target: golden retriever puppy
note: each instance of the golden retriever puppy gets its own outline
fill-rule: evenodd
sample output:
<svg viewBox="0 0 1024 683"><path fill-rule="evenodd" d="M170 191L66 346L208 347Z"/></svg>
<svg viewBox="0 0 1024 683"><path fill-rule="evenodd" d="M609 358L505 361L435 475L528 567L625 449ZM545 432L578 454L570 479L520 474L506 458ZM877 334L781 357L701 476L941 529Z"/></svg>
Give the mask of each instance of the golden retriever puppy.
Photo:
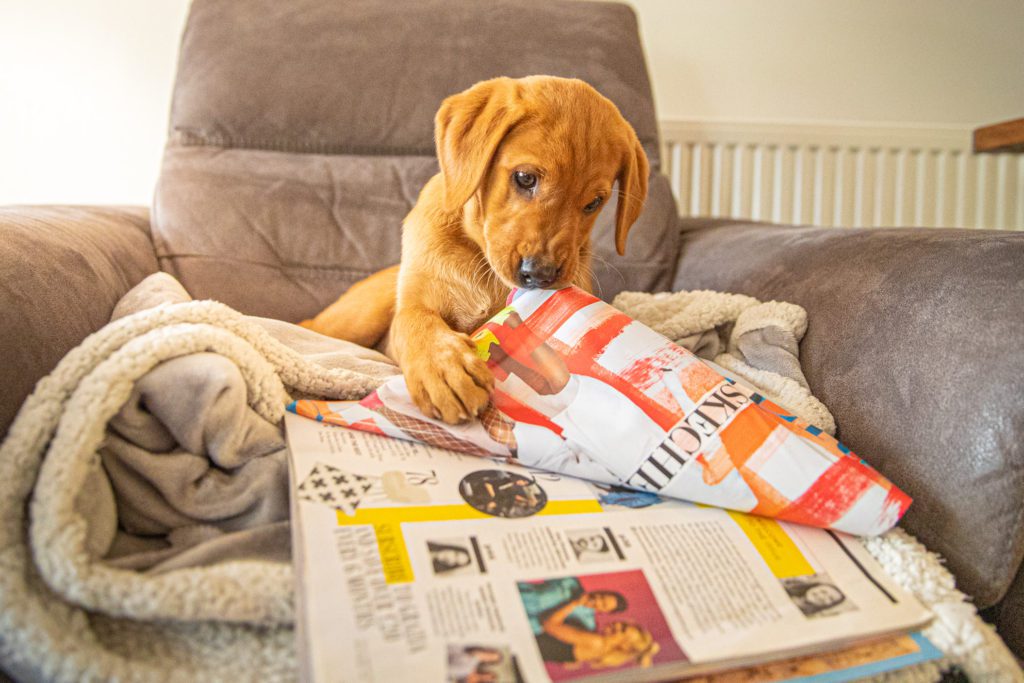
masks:
<svg viewBox="0 0 1024 683"><path fill-rule="evenodd" d="M613 103L581 80L536 76L521 79L499 78L481 82L443 101L434 121L440 173L429 180L403 224L401 262L354 285L333 304L304 325L319 332L371 347L385 341L384 350L399 363L414 401L424 413L454 424L475 417L487 404L494 379L467 335L503 307L511 288L559 288L570 284L591 289L590 234L598 214L619 182L615 235L617 251L624 254L627 233L640 213L647 194L648 160L634 131Z"/></svg>

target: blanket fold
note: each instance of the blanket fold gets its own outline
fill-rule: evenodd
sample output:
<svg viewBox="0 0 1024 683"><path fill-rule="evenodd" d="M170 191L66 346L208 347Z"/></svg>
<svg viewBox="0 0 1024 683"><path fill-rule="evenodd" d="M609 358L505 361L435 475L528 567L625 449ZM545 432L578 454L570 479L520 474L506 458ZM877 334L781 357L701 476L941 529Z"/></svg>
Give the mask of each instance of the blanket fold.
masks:
<svg viewBox="0 0 1024 683"><path fill-rule="evenodd" d="M170 544L160 556L170 556L175 548L189 548L216 537L223 546L223 535L288 519L287 468L284 443L278 428L248 407L245 382L237 367L221 355L197 353L163 362L138 380L129 399L109 423L107 440L99 452L114 491L122 534L138 537L134 543L122 538L118 546L119 565L146 569L149 563L123 554L154 535L166 535ZM287 545L271 551L274 556L288 558ZM146 555L157 558L147 546Z"/></svg>
<svg viewBox="0 0 1024 683"><path fill-rule="evenodd" d="M248 317L215 302L193 301L171 276L157 273L120 301L112 322L68 354L27 399L0 449L0 663L20 680L294 680L293 579L289 558L285 456L280 426L286 403L294 398L360 399L399 371L382 355L281 322ZM820 427L835 430L830 413L813 398L799 368L798 343L807 324L801 308L739 296L702 292L660 296L623 294L615 305L726 368ZM1011 670L998 637L981 627L972 610L952 588L924 599L954 606L936 628L937 643L974 675ZM872 552L893 570L917 552L896 534L872 541ZM922 596L919 571L897 579ZM944 568L928 565L930 587Z"/></svg>

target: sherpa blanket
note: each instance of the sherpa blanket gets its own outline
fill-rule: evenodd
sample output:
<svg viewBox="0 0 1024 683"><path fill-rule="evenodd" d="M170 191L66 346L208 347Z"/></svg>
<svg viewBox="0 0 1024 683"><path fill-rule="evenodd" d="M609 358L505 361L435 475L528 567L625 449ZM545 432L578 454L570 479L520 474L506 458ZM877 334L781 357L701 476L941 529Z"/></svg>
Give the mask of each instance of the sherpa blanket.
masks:
<svg viewBox="0 0 1024 683"><path fill-rule="evenodd" d="M247 317L214 302L192 300L172 277L160 273L147 279L120 302L112 322L72 351L27 399L0 450L0 664L19 680L290 680L295 678L292 575L288 550L285 451L280 427L285 405L292 397L361 398L398 370L380 354L279 322ZM667 295L622 294L614 303L624 311L728 370L823 429L835 430L831 415L811 394L799 369L798 344L807 324L800 307L708 291ZM986 680L1024 680L998 635L980 621L937 558L900 530L865 543L887 570L938 616L926 635L971 676ZM911 680L935 680L940 667L931 664L903 674Z"/></svg>

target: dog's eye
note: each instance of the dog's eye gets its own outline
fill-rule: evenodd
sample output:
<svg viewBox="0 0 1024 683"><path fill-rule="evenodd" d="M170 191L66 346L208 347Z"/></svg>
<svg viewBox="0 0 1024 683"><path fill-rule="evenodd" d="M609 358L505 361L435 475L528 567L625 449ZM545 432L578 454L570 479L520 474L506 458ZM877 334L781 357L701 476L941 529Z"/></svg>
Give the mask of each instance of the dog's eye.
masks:
<svg viewBox="0 0 1024 683"><path fill-rule="evenodd" d="M513 177L515 182L522 190L531 190L535 188L537 184L537 177L535 174L522 171L515 171Z"/></svg>
<svg viewBox="0 0 1024 683"><path fill-rule="evenodd" d="M599 196L595 198L583 208L584 213L590 214L594 212L602 205L603 198Z"/></svg>

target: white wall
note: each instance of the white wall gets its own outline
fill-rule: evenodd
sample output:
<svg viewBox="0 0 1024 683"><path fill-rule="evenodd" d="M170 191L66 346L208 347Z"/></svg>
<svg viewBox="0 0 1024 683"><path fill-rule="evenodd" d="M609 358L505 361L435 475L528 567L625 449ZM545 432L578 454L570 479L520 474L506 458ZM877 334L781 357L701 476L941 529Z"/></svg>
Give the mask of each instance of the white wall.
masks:
<svg viewBox="0 0 1024 683"><path fill-rule="evenodd" d="M1024 2L1018 0L631 0L639 14L661 119L765 121L853 121L971 126L1024 115ZM149 204L163 144L178 42L188 0L0 0L0 204L61 202Z"/></svg>
<svg viewBox="0 0 1024 683"><path fill-rule="evenodd" d="M843 121L976 126L1024 116L1024 1L1015 0L629 0L638 11L660 119L836 122Z"/></svg>
<svg viewBox="0 0 1024 683"><path fill-rule="evenodd" d="M171 84L176 64L178 43L188 4L187 0L0 0L0 203L150 203L167 126Z"/></svg>

